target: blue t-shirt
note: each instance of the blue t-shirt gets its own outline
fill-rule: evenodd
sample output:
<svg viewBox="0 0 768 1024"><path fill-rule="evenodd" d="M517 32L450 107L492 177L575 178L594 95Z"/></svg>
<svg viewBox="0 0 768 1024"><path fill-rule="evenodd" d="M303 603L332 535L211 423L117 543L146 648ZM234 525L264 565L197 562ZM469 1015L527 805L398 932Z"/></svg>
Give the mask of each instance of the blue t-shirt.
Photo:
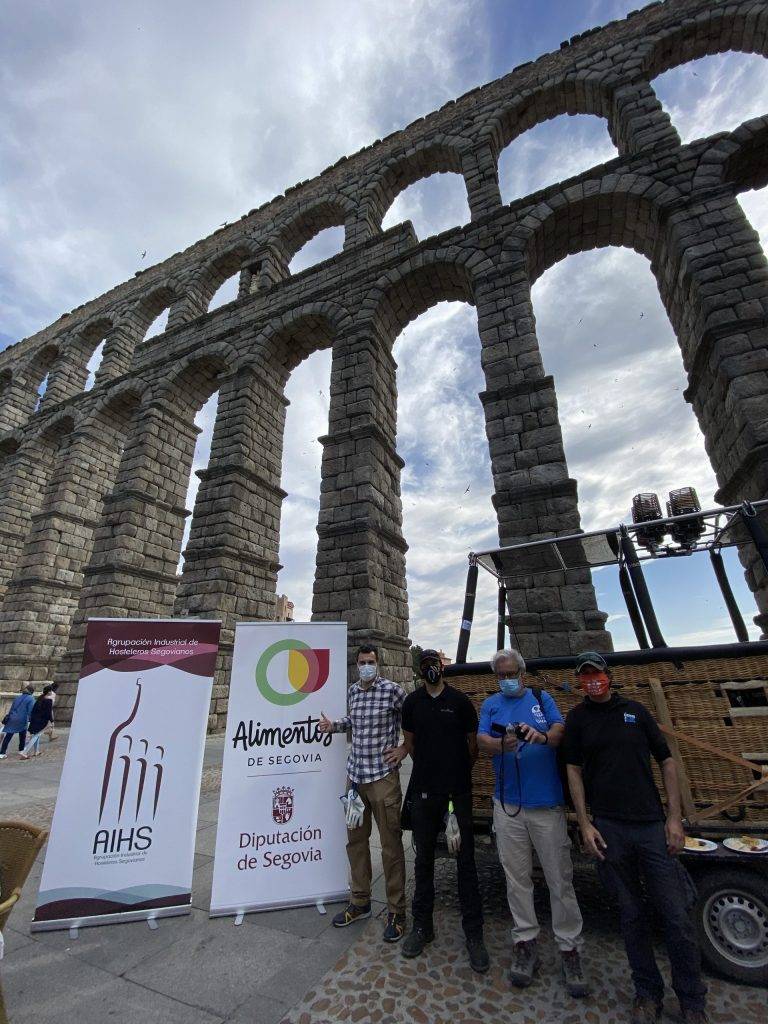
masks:
<svg viewBox="0 0 768 1024"><path fill-rule="evenodd" d="M559 806L565 803L557 765L556 751L548 745L526 743L518 745L517 752L504 753L504 804L515 809L520 803L524 807L534 808ZM478 732L492 737L491 723L503 725L517 722L530 725L544 733L554 724L563 723L563 719L552 697L547 692L541 691L541 705L529 688L521 696L516 698L497 693L486 699L480 708ZM502 754L492 756L496 782L494 794L497 800L501 800L500 779ZM520 787L515 761L518 757Z"/></svg>

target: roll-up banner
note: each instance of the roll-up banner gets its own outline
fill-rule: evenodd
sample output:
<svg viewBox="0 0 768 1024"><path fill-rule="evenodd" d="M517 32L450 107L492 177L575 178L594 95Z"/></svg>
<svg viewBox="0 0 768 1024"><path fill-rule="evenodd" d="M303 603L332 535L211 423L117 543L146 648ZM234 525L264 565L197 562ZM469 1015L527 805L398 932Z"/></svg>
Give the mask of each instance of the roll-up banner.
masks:
<svg viewBox="0 0 768 1024"><path fill-rule="evenodd" d="M92 619L88 621L84 655L69 738L32 928L37 931L189 913L197 816L207 720L221 623L201 620Z"/></svg>
<svg viewBox="0 0 768 1024"><path fill-rule="evenodd" d="M334 721L345 716L347 683L346 623L245 623L236 626L211 902L212 916L339 900L348 894L345 824L340 800L345 784L346 742L343 734L322 734L318 728L321 711Z"/></svg>

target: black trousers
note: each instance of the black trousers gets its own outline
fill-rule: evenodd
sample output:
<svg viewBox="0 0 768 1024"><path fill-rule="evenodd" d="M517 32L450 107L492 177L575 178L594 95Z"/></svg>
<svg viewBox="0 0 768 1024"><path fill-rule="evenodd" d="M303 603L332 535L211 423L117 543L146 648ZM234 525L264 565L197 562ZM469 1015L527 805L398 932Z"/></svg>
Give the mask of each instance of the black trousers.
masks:
<svg viewBox="0 0 768 1024"><path fill-rule="evenodd" d="M682 865L667 853L664 822L629 822L596 817L594 823L607 845L605 860L597 864L601 881L618 902L622 934L637 996L662 1001L664 984L655 960L649 922L641 897L640 876L644 879L647 893L661 920L670 964L673 988L683 1009L703 1009L707 990L701 976L699 950L690 913L689 889L692 885Z"/></svg>
<svg viewBox="0 0 768 1024"><path fill-rule="evenodd" d="M433 928L434 884L434 864L437 836L442 829L449 799L447 795L423 795L418 791L412 795L411 806L412 830L416 849L415 872L415 888L412 906L413 924L430 933ZM458 891L461 909L463 931L468 938L483 935L483 914L474 855L474 836L472 826L472 804L471 793L452 797L454 809L460 829L461 841L457 857Z"/></svg>
<svg viewBox="0 0 768 1024"><path fill-rule="evenodd" d="M5 733L3 736L2 743L0 746L0 753L5 754L8 748L15 733ZM19 740L19 751L22 751L26 742L26 731L18 732Z"/></svg>

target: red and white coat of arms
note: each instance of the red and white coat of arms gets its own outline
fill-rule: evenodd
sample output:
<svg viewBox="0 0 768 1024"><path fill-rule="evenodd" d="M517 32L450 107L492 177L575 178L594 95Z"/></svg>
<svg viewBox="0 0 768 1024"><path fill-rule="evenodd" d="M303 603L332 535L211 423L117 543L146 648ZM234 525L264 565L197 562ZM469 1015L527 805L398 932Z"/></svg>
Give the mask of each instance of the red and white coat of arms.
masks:
<svg viewBox="0 0 768 1024"><path fill-rule="evenodd" d="M293 815L294 803L294 790L290 787L279 787L273 792L272 811L273 820L278 824L284 824L290 821Z"/></svg>

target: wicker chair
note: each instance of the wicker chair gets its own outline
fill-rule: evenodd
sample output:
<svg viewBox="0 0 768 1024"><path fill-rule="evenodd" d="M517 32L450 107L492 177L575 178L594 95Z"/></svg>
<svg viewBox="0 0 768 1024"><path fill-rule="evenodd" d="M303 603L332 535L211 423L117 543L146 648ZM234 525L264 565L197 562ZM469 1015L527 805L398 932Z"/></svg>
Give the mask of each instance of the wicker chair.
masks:
<svg viewBox="0 0 768 1024"><path fill-rule="evenodd" d="M0 821L0 931L3 930L13 907L20 898L23 885L48 834L47 830L23 822L13 821Z"/></svg>

